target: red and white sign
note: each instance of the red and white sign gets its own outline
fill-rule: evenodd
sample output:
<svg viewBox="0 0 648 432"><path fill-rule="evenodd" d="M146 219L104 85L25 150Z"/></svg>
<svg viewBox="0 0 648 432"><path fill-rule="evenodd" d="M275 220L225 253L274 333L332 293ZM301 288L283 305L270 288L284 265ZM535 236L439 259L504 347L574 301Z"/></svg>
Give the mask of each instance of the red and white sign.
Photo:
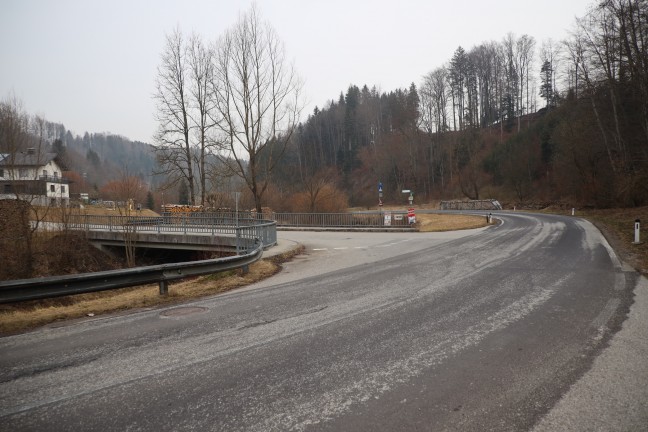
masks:
<svg viewBox="0 0 648 432"><path fill-rule="evenodd" d="M416 219L415 212L414 208L409 208L408 211L408 222L411 224L416 223Z"/></svg>

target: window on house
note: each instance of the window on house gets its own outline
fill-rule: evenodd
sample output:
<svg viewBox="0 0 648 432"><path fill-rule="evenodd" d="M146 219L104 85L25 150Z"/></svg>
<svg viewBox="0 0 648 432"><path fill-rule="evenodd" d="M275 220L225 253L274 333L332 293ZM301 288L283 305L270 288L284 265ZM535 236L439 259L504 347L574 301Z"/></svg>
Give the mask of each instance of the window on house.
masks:
<svg viewBox="0 0 648 432"><path fill-rule="evenodd" d="M50 192L55 192L55 187L54 185L50 185Z"/></svg>
<svg viewBox="0 0 648 432"><path fill-rule="evenodd" d="M4 178L4 170L2 169L0 169L0 178Z"/></svg>
<svg viewBox="0 0 648 432"><path fill-rule="evenodd" d="M61 193L64 194L65 192L65 186L61 186Z"/></svg>
<svg viewBox="0 0 648 432"><path fill-rule="evenodd" d="M4 187L4 193L7 194L12 193L12 185L8 184L5 184Z"/></svg>
<svg viewBox="0 0 648 432"><path fill-rule="evenodd" d="M54 171L54 173L53 173L55 178L58 178L58 172Z"/></svg>
<svg viewBox="0 0 648 432"><path fill-rule="evenodd" d="M43 170L42 175L46 177L48 174L47 170Z"/></svg>
<svg viewBox="0 0 648 432"><path fill-rule="evenodd" d="M27 169L25 168L20 168L19 171L19 177L22 178L26 178L27 176Z"/></svg>

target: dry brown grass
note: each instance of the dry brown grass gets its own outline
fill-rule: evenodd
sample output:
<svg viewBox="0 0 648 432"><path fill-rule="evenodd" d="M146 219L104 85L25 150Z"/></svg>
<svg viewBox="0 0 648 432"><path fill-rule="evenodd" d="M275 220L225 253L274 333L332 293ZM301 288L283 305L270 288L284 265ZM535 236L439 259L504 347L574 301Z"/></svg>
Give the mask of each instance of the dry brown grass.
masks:
<svg viewBox="0 0 648 432"><path fill-rule="evenodd" d="M278 272L282 264L303 250L299 249L285 255L261 260L249 266L249 272L245 274L240 269L201 277L170 284L168 296L160 296L158 285L149 285L66 297L17 305L4 306L0 313L0 334L11 334L27 330L59 321L136 309L181 303L192 299L214 295L245 286L264 279Z"/></svg>
<svg viewBox="0 0 648 432"><path fill-rule="evenodd" d="M488 225L484 216L465 215L457 214L417 214L416 216L418 229L422 232L431 232L452 231L468 229L480 228Z"/></svg>
<svg viewBox="0 0 648 432"><path fill-rule="evenodd" d="M621 259L645 275L648 275L648 207L641 207L637 208L577 211L576 216L583 216L595 224L602 232L608 241ZM633 244L634 238L634 226L636 218L640 220L641 232L640 244Z"/></svg>

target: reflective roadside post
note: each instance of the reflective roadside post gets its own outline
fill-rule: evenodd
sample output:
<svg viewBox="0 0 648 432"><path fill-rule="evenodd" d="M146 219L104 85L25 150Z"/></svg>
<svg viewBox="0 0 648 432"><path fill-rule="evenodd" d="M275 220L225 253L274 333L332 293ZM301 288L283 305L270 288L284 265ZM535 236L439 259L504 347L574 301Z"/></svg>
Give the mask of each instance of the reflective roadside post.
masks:
<svg viewBox="0 0 648 432"><path fill-rule="evenodd" d="M379 215L381 223L383 223L382 211L383 203L382 199L383 197L383 185L381 181L379 181L378 184L378 199Z"/></svg>
<svg viewBox="0 0 648 432"><path fill-rule="evenodd" d="M639 244L640 242L640 219L636 219L635 221L634 228L634 244Z"/></svg>

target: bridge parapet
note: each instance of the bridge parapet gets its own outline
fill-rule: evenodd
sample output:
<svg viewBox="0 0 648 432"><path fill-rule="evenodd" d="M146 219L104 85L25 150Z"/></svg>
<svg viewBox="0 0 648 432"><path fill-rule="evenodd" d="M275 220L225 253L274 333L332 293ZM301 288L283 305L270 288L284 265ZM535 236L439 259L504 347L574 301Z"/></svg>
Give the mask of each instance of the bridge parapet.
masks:
<svg viewBox="0 0 648 432"><path fill-rule="evenodd" d="M195 213L188 215L164 215L160 217L72 215L65 224L67 228L86 232L89 240L108 245L122 245L127 240L141 247L165 247L177 249L194 249L235 251L241 253L250 249L259 239L266 248L276 244L276 222L257 219L232 217L231 215Z"/></svg>

